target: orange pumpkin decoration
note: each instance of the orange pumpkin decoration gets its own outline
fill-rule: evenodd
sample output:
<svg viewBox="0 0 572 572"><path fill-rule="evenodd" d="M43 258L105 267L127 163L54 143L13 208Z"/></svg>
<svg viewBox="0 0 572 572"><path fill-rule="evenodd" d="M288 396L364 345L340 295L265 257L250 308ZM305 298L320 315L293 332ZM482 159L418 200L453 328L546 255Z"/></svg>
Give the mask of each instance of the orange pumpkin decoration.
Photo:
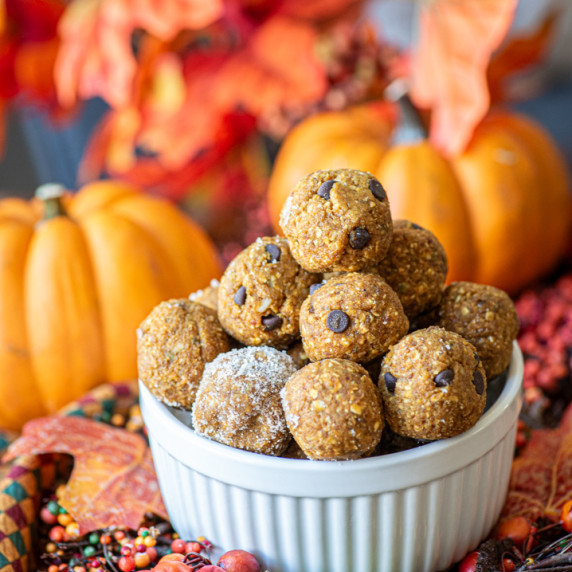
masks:
<svg viewBox="0 0 572 572"><path fill-rule="evenodd" d="M268 187L268 199L272 223L277 230L280 209L290 190L303 175L319 169L352 168L369 171L381 181L387 191L394 219L409 219L431 230L443 244L449 259L449 281L466 280L494 285L513 294L551 270L564 254L570 225L570 200L568 174L565 163L554 143L545 131L530 119L507 111L493 111L477 128L470 144L463 154L448 161L430 144L408 100L401 100L402 124L392 124L388 113L381 115L362 107L359 123L353 119L354 110L321 114L299 124L286 138L278 154ZM389 142L391 131L400 136L392 146Z"/></svg>
<svg viewBox="0 0 572 572"><path fill-rule="evenodd" d="M139 324L157 303L172 297L184 297L220 275L221 270L214 247L202 229L165 200L144 195L137 188L115 181L102 181L87 185L74 195L62 196L62 189L52 184L39 188L40 198L30 201L14 198L0 200L0 426L17 429L28 419L54 411L103 381L117 381L136 377L136 331Z"/></svg>

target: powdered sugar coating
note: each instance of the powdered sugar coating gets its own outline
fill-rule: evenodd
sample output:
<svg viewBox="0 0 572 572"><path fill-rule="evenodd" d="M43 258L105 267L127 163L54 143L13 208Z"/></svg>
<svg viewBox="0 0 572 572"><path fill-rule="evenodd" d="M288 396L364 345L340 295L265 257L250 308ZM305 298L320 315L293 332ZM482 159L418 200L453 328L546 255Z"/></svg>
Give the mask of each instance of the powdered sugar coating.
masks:
<svg viewBox="0 0 572 572"><path fill-rule="evenodd" d="M236 349L220 355L205 367L203 375L192 412L193 427L198 434L229 446L264 454L279 455L286 449L291 438L285 421L280 395L280 391L297 368L293 360L286 353L266 346Z"/></svg>

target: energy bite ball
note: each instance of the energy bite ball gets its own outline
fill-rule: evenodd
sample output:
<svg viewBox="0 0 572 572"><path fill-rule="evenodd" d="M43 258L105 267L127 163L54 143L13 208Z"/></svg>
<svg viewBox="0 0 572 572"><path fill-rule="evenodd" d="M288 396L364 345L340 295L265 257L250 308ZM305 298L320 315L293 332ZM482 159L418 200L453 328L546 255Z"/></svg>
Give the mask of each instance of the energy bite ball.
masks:
<svg viewBox="0 0 572 572"><path fill-rule="evenodd" d="M289 241L293 255L303 268L311 272L356 271L380 262L388 251L392 234L392 222L387 195L381 184L370 173L349 169L318 171L304 177L289 195L281 212L280 225Z"/></svg>
<svg viewBox="0 0 572 572"><path fill-rule="evenodd" d="M216 311L217 311L218 300L218 296L219 280L213 279L208 286L203 289L198 290L190 294L189 297L190 300L201 304Z"/></svg>
<svg viewBox="0 0 572 572"><path fill-rule="evenodd" d="M458 333L473 345L482 361L488 380L492 379L500 374L508 367L512 353L512 346L519 330L519 319L513 302L505 292L492 286L466 282L456 282L446 287L439 309L439 325L448 330Z"/></svg>
<svg viewBox="0 0 572 572"><path fill-rule="evenodd" d="M288 380L282 392L282 401L288 427L294 438L302 450L311 460L333 460L356 459L367 455L373 451L380 439L385 424L379 392L364 368L352 361L337 359L327 359L319 362L310 364L301 369Z"/></svg>
<svg viewBox="0 0 572 572"><path fill-rule="evenodd" d="M401 300L405 313L410 319L435 307L440 301L444 287L448 268L446 254L444 249L433 233L407 220L398 220L393 222L393 238L387 255L377 267L377 271L395 291Z"/></svg>
<svg viewBox="0 0 572 572"><path fill-rule="evenodd" d="M220 321L227 332L242 343L255 346L266 345L283 348L299 337L299 312L303 301L308 296L310 285L319 280L319 276L309 273L300 267L292 255L287 240L282 237L275 236L258 239L235 257L228 266L221 279L218 296L218 313Z"/></svg>
<svg viewBox="0 0 572 572"><path fill-rule="evenodd" d="M237 448L268 455L280 455L288 446L291 437L287 428L281 402L280 392L287 380L296 370L296 366L287 354L270 347L247 347L222 354L206 366L200 385L192 412L193 426L197 433L213 440Z"/></svg>
<svg viewBox="0 0 572 572"><path fill-rule="evenodd" d="M406 336L390 349L383 359L379 381L387 424L398 435L417 439L435 440L455 436L467 430L475 424L483 412L486 399L486 376L481 362L473 346L458 334L435 326L422 330L418 330Z"/></svg>
<svg viewBox="0 0 572 572"><path fill-rule="evenodd" d="M165 404L190 410L193 403L206 362L212 361L217 355L229 351L229 339L218 320L215 311L202 305L186 299L174 299L159 303L141 324L137 332L137 354L139 378L156 398Z"/></svg>
<svg viewBox="0 0 572 572"><path fill-rule="evenodd" d="M300 313L300 329L304 348L310 360L317 361L326 358L343 358L365 363L384 353L408 331L409 324L398 296L382 278L374 274L348 273L330 279L312 293L303 303Z"/></svg>

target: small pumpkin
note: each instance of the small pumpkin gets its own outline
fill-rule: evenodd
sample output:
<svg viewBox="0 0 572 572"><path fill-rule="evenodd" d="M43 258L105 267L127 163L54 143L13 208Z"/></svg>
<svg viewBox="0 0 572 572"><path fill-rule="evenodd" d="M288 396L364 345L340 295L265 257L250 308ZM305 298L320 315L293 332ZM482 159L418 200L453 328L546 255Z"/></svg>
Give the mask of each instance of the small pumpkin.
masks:
<svg viewBox="0 0 572 572"><path fill-rule="evenodd" d="M401 99L401 123L392 124L390 115L369 113L366 107L361 109L362 117L354 129L352 111L323 114L301 123L287 136L277 156L268 189L268 200L273 224L278 231L278 215L286 196L297 181L301 164L307 173L320 169L349 167L371 172L382 182L388 194L393 218L411 220L431 230L443 244L449 259L449 281L466 280L493 285L513 294L551 270L562 256L566 245L570 224L570 187L565 162L549 135L531 119L508 111L492 111L477 128L467 149L458 157L447 159L430 144L409 100ZM328 147L330 121L342 126L336 132L336 140L346 140L348 145ZM375 129L381 134L375 143ZM346 123L339 117L348 114ZM361 127L364 123L369 125L367 131ZM317 151L308 151L313 145Z"/></svg>
<svg viewBox="0 0 572 572"><path fill-rule="evenodd" d="M116 181L99 181L87 185L73 195L63 193L60 187L53 185L40 186L37 198L30 201L14 198L0 200L0 426L16 429L31 418L53 412L101 382L136 378L136 331L139 324L157 303L172 297L182 297L208 284L211 279L220 276L221 267L214 247L202 229L169 202L143 194L135 187Z"/></svg>

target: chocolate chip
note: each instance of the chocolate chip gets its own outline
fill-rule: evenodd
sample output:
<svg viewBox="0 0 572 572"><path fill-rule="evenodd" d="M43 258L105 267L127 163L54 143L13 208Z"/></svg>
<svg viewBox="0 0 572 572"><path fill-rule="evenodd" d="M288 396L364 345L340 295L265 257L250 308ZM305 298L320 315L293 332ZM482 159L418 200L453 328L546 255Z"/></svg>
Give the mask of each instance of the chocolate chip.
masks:
<svg viewBox="0 0 572 572"><path fill-rule="evenodd" d="M412 222L410 222L411 228L418 230L424 230L424 228L416 223Z"/></svg>
<svg viewBox="0 0 572 572"><path fill-rule="evenodd" d="M480 360L480 356L475 352L474 351L475 365L477 366L479 364Z"/></svg>
<svg viewBox="0 0 572 572"><path fill-rule="evenodd" d="M362 249L371 241L371 236L366 228L359 227L350 231L349 238L349 242L351 247L358 250Z"/></svg>
<svg viewBox="0 0 572 572"><path fill-rule="evenodd" d="M266 331L270 331L278 328L283 324L283 319L278 316L274 315L270 315L262 317L261 321Z"/></svg>
<svg viewBox="0 0 572 572"><path fill-rule="evenodd" d="M435 376L434 382L437 387L444 387L450 385L454 378L454 374L451 369L447 368Z"/></svg>
<svg viewBox="0 0 572 572"><path fill-rule="evenodd" d="M369 188L376 199L383 201L387 199L387 195L385 190L380 182L376 179L371 179L369 182Z"/></svg>
<svg viewBox="0 0 572 572"><path fill-rule="evenodd" d="M485 385L484 379L480 371L479 370L475 370L473 377L473 383L478 394L482 395Z"/></svg>
<svg viewBox="0 0 572 572"><path fill-rule="evenodd" d="M319 196L326 200L329 200L330 196L330 192L332 188L336 181L334 180L328 180L321 184L317 192L318 196Z"/></svg>
<svg viewBox="0 0 572 572"><path fill-rule="evenodd" d="M243 306L245 302L246 298L246 288L242 285L236 292L233 299L234 303L239 306Z"/></svg>
<svg viewBox="0 0 572 572"><path fill-rule="evenodd" d="M347 314L340 310L332 310L328 315L326 319L326 325L329 330L335 333L340 333L346 330L349 325L349 318Z"/></svg>
<svg viewBox="0 0 572 572"><path fill-rule="evenodd" d="M265 246L265 250L270 256L270 262L276 262L280 260L281 252L281 250L277 245L273 244L268 244L266 245Z"/></svg>
<svg viewBox="0 0 572 572"><path fill-rule="evenodd" d="M396 385L397 380L391 373L387 372L384 375L384 381L387 389L390 393L394 393Z"/></svg>
<svg viewBox="0 0 572 572"><path fill-rule="evenodd" d="M319 283L315 283L311 285L310 286L309 291L310 295L311 295L323 286L323 282Z"/></svg>

